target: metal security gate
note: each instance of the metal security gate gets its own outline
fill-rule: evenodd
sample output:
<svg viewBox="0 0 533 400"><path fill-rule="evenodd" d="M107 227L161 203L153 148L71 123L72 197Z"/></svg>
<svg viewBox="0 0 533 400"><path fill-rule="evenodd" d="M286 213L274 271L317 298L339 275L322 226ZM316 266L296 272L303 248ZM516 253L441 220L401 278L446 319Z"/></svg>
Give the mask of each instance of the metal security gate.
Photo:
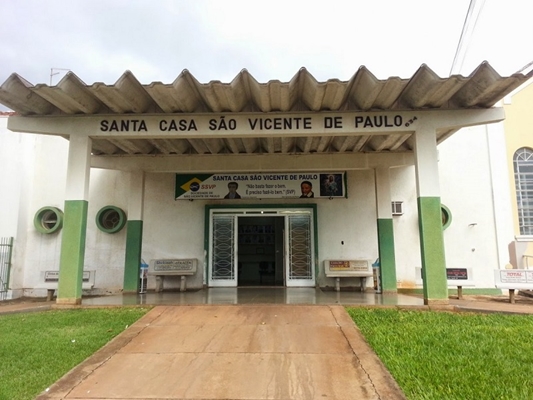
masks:
<svg viewBox="0 0 533 400"><path fill-rule="evenodd" d="M0 300L5 300L7 296L10 275L11 263L11 259L13 244L13 237L9 237L5 238L0 238Z"/></svg>
<svg viewBox="0 0 533 400"><path fill-rule="evenodd" d="M212 254L210 280L210 286L237 286L237 277L235 265L235 226L236 216L231 216L217 215L212 217Z"/></svg>
<svg viewBox="0 0 533 400"><path fill-rule="evenodd" d="M298 215L289 215L286 219L287 245L286 250L288 254L288 265L286 279L286 286L314 286L314 270L312 260L312 226L310 214L302 214Z"/></svg>

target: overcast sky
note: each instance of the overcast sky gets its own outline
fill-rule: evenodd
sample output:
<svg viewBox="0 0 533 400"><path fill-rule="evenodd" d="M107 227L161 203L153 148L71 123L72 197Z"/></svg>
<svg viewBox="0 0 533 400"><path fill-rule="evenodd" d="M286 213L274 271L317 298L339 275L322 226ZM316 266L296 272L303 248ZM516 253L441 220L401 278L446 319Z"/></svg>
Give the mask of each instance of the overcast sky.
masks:
<svg viewBox="0 0 533 400"><path fill-rule="evenodd" d="M50 82L51 67L71 70L86 83L103 82L113 85L125 71L130 69L143 85L155 81L170 83L186 68L201 82L216 80L229 83L244 67L260 82L276 79L288 81L304 66L320 81L332 78L348 80L362 64L381 80L392 76L411 77L424 62L441 77L448 77L470 0L402 0L303 1L201 0L190 1L152 0L143 1L81 0L0 0L0 84L14 71L33 84ZM485 59L502 75L509 75L533 60L533 23L533 0L486 0L475 28L461 74L468 75ZM62 78L59 73L53 77L53 85Z"/></svg>

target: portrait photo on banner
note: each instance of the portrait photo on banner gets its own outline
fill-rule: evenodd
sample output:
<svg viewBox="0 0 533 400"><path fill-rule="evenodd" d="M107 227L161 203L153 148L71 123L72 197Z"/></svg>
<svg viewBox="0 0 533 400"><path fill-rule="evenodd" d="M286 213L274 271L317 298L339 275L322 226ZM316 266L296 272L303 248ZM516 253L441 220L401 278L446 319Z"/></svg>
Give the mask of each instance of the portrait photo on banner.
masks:
<svg viewBox="0 0 533 400"><path fill-rule="evenodd" d="M338 173L332 173L330 174L320 174L320 196L327 197L344 197L343 182L343 175Z"/></svg>

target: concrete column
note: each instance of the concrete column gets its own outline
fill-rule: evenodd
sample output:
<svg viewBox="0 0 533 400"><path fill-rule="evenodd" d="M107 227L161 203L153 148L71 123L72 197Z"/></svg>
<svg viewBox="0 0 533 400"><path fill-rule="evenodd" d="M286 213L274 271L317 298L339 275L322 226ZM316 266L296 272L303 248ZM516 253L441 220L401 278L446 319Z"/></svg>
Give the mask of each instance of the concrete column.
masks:
<svg viewBox="0 0 533 400"><path fill-rule="evenodd" d="M134 293L138 291L140 272L140 268L142 249L143 219L144 191L144 171L137 171L130 174L130 181L128 203L128 219L127 226L126 247L123 289L124 293Z"/></svg>
<svg viewBox="0 0 533 400"><path fill-rule="evenodd" d="M490 173L491 191L493 202L493 212L495 224L495 229L494 231L496 240L495 247L497 251L498 260L498 264L496 268L504 268L509 261L508 247L510 243L514 241L514 220L512 206L513 202L511 198L509 175L500 172L508 169L506 147L505 132L503 122L496 124L485 125L485 133L488 145L488 157L490 168Z"/></svg>
<svg viewBox="0 0 533 400"><path fill-rule="evenodd" d="M375 169L376 196L377 206L377 218L378 242L380 265L381 288L383 293L393 293L397 292L397 284L395 258L395 251L393 225L391 203L390 176L390 172L388 167L380 167Z"/></svg>
<svg viewBox="0 0 533 400"><path fill-rule="evenodd" d="M88 136L70 135L68 163L66 195L65 201L61 248L57 304L81 304L86 234L90 167L91 140Z"/></svg>
<svg viewBox="0 0 533 400"><path fill-rule="evenodd" d="M415 166L418 202L418 212L423 281L424 304L449 304L446 274L446 268L443 233L438 164L438 153L436 143L436 130L432 127L424 126L415 132Z"/></svg>

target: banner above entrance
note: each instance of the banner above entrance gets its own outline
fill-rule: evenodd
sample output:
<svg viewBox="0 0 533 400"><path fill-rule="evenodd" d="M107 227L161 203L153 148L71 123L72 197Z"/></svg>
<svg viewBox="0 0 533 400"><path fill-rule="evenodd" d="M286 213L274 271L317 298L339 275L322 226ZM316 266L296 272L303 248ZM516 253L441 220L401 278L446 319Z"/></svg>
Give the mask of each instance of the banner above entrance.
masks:
<svg viewBox="0 0 533 400"><path fill-rule="evenodd" d="M256 173L244 174L240 173L216 174L176 174L175 199L180 200L207 199L211 200L222 199L256 199L289 198L323 198L346 197L345 172L318 172L290 173Z"/></svg>

